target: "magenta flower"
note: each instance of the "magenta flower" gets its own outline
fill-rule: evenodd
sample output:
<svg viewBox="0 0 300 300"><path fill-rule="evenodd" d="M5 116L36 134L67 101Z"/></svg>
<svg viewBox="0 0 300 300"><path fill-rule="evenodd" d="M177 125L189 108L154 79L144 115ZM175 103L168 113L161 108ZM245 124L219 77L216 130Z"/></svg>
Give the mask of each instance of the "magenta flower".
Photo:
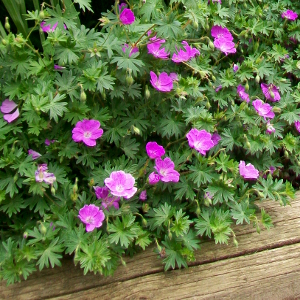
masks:
<svg viewBox="0 0 300 300"><path fill-rule="evenodd" d="M300 134L300 122L299 121L295 121L294 126L295 124L295 127Z"/></svg>
<svg viewBox="0 0 300 300"><path fill-rule="evenodd" d="M86 224L86 231L89 232L93 231L96 228L98 228L102 226L102 222L104 221L105 217L103 211L99 209L100 208L94 205L95 204L92 204L88 205L84 205L84 207L79 210L79 214L78 216L83 223Z"/></svg>
<svg viewBox="0 0 300 300"><path fill-rule="evenodd" d="M271 125L269 120L266 125L267 128L266 133L269 134L275 133L276 130L275 129L272 124Z"/></svg>
<svg viewBox="0 0 300 300"><path fill-rule="evenodd" d="M236 53L235 43L230 40L223 38L219 38L221 39L215 39L214 42L214 46L224 53L225 53L226 57L229 53Z"/></svg>
<svg viewBox="0 0 300 300"><path fill-rule="evenodd" d="M246 166L245 163L245 161L240 161L239 168L239 172L241 176L245 179L257 179L259 176L259 171L250 163L249 162Z"/></svg>
<svg viewBox="0 0 300 300"><path fill-rule="evenodd" d="M43 32L54 32L58 25L58 22L56 23L52 26L49 24L47 26L45 21L42 21L40 24L40 26ZM64 25L64 29L67 29L66 25Z"/></svg>
<svg viewBox="0 0 300 300"><path fill-rule="evenodd" d="M286 19L294 21L295 20L298 18L298 14L295 12L291 10L286 10L286 11L282 13L281 17L283 18L287 18Z"/></svg>
<svg viewBox="0 0 300 300"><path fill-rule="evenodd" d="M140 52L139 51L138 47L132 47L129 45L125 43L123 47L122 46L122 50L125 54L126 52L126 51L129 47L130 49L129 56L130 58L132 54L136 53Z"/></svg>
<svg viewBox="0 0 300 300"><path fill-rule="evenodd" d="M245 87L241 85L238 85L237 90L237 92L240 97L240 98L248 103L249 103L250 99L248 94L245 91Z"/></svg>
<svg viewBox="0 0 300 300"><path fill-rule="evenodd" d="M57 70L62 70L66 68L55 64L54 65L54 69Z"/></svg>
<svg viewBox="0 0 300 300"><path fill-rule="evenodd" d="M168 92L172 90L173 88L173 80L166 72L162 72L157 78L157 76L154 72L150 71L151 80L150 81L153 87L157 90L163 92Z"/></svg>
<svg viewBox="0 0 300 300"><path fill-rule="evenodd" d="M199 130L195 128L190 130L186 136L188 140L189 144L190 147L193 148L199 152L203 155L206 155L206 151L210 150L215 145L213 141L212 140L212 135L205 130Z"/></svg>
<svg viewBox="0 0 300 300"><path fill-rule="evenodd" d="M224 39L228 41L232 41L233 39L232 35L226 27L224 28L218 25L214 26L213 26L211 30L211 35L216 39Z"/></svg>
<svg viewBox="0 0 300 300"><path fill-rule="evenodd" d="M41 154L31 149L29 149L28 152L29 155L31 155L33 160L35 160L43 155L41 155Z"/></svg>
<svg viewBox="0 0 300 300"><path fill-rule="evenodd" d="M125 197L123 198L128 199L130 198L136 193L137 189L138 188L134 187L135 181L134 177L130 174L123 171L113 171L110 175L110 177L105 179L104 181L105 185L109 188L112 195L120 197Z"/></svg>
<svg viewBox="0 0 300 300"><path fill-rule="evenodd" d="M55 143L56 140L53 140L45 139L45 145L48 146L52 143Z"/></svg>
<svg viewBox="0 0 300 300"><path fill-rule="evenodd" d="M162 43L166 42L164 41L166 40L158 40L158 41L147 44L148 53L153 55L154 57L162 59L168 59L170 53L166 52L165 48L161 48Z"/></svg>
<svg viewBox="0 0 300 300"><path fill-rule="evenodd" d="M222 85L220 85L214 89L216 90L214 91L218 92L222 89Z"/></svg>
<svg viewBox="0 0 300 300"><path fill-rule="evenodd" d="M96 186L94 188L97 199L101 199L102 200L101 204L103 208L107 209L107 207L109 207L113 206L117 209L119 209L119 205L120 197L115 197L117 196L111 197L109 197L109 189L106 187L102 187Z"/></svg>
<svg viewBox="0 0 300 300"><path fill-rule="evenodd" d="M159 158L165 154L165 148L164 150L163 146L158 145L156 142L148 142L146 145L146 151L148 156L152 159L154 159Z"/></svg>
<svg viewBox="0 0 300 300"><path fill-rule="evenodd" d="M19 109L17 108L17 104L13 101L8 100L10 99L5 99L2 103L1 107L0 108L1 112L4 114L3 118L9 123L10 123L16 119L19 115Z"/></svg>
<svg viewBox="0 0 300 300"><path fill-rule="evenodd" d="M218 144L221 139L221 137L218 133L214 133L211 138L212 141L215 147L217 144Z"/></svg>
<svg viewBox="0 0 300 300"><path fill-rule="evenodd" d="M184 62L190 60L190 59L195 57L196 55L200 55L200 52L195 48L190 47L186 41L183 41L182 44L184 45L185 51L181 49L178 52L177 50L178 54L174 53L172 57L172 61L176 63Z"/></svg>
<svg viewBox="0 0 300 300"><path fill-rule="evenodd" d="M140 193L139 198L142 202L143 201L147 200L147 194L146 190L144 190Z"/></svg>
<svg viewBox="0 0 300 300"><path fill-rule="evenodd" d="M123 25L128 25L132 24L135 20L135 18L134 14L130 9L126 8L121 12L120 16L120 20Z"/></svg>
<svg viewBox="0 0 300 300"><path fill-rule="evenodd" d="M153 185L159 182L160 180L160 176L154 172L152 172L149 176L149 184Z"/></svg>
<svg viewBox="0 0 300 300"><path fill-rule="evenodd" d="M239 70L239 66L235 64L233 66L233 72L235 73Z"/></svg>
<svg viewBox="0 0 300 300"><path fill-rule="evenodd" d="M48 169L47 164L41 164L37 166L39 167L38 168L36 172L35 171L35 176L36 182L43 182L43 181L48 184L53 184L54 181L56 181L56 178L54 174L52 173L48 173Z"/></svg>
<svg viewBox="0 0 300 300"><path fill-rule="evenodd" d="M263 117L264 117L264 119L268 118L272 119L276 116L275 115L272 109L272 106L268 104L263 102L262 100L258 99L256 99L256 100L252 102L252 104L256 110L259 115Z"/></svg>
<svg viewBox="0 0 300 300"><path fill-rule="evenodd" d="M261 86L262 91L268 101L269 100L275 102L280 100L281 98L279 92L279 88L272 84L266 85L268 84L262 83Z"/></svg>
<svg viewBox="0 0 300 300"><path fill-rule="evenodd" d="M163 160L160 158L156 158L155 161L155 167L154 167L158 173L159 177L160 175L160 180L164 182L178 182L179 180L180 174L174 168L175 166L173 161L168 157L167 157Z"/></svg>
<svg viewBox="0 0 300 300"><path fill-rule="evenodd" d="M72 139L76 142L81 142L81 141L88 146L92 146L91 147L96 145L96 139L100 138L101 137L103 133L103 129L100 128L100 122L96 120L89 120L85 119L82 121L77 122L76 126L75 127L72 131Z"/></svg>

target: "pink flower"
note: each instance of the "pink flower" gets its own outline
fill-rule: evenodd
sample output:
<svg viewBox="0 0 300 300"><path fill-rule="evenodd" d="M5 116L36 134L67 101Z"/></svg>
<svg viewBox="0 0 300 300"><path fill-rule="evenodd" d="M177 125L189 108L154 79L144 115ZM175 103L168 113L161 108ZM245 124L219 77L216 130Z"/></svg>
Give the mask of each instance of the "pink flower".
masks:
<svg viewBox="0 0 300 300"><path fill-rule="evenodd" d="M158 41L147 44L148 53L153 55L154 57L162 59L168 59L170 53L166 52L165 48L161 48L162 42L163 44L165 40L156 40Z"/></svg>
<svg viewBox="0 0 300 300"><path fill-rule="evenodd" d="M102 226L102 222L104 221L105 217L103 211L99 209L100 208L94 205L95 204L91 204L89 205L84 205L84 207L79 210L79 214L78 216L81 221L85 224L86 224L86 231L89 232L93 231L96 228L98 228Z"/></svg>
<svg viewBox="0 0 300 300"><path fill-rule="evenodd" d="M190 60L190 59L195 57L196 55L200 55L200 52L195 48L190 47L186 41L183 41L182 44L183 44L186 51L185 51L181 49L178 52L177 50L178 54L174 53L172 57L172 61L176 63L184 62Z"/></svg>
<svg viewBox="0 0 300 300"><path fill-rule="evenodd" d="M190 130L186 136L190 147L193 148L199 152L203 155L206 155L206 151L210 150L215 145L212 139L212 135L205 130L199 130L194 128Z"/></svg>
<svg viewBox="0 0 300 300"><path fill-rule="evenodd" d="M275 129L272 124L271 125L269 120L266 125L267 128L266 133L269 134L275 133L276 130Z"/></svg>
<svg viewBox="0 0 300 300"><path fill-rule="evenodd" d="M135 20L135 18L134 14L130 9L126 8L121 12L120 16L120 20L123 25L128 25L132 24Z"/></svg>
<svg viewBox="0 0 300 300"><path fill-rule="evenodd" d="M48 169L47 164L41 164L37 166L39 167L38 168L36 172L35 171L35 176L36 182L43 182L43 181L48 184L53 184L54 181L56 181L56 178L54 174L52 173L48 173Z"/></svg>
<svg viewBox="0 0 300 300"><path fill-rule="evenodd" d="M269 100L275 102L280 100L281 98L279 92L279 88L272 84L266 85L268 84L262 83L261 86L262 91L268 101Z"/></svg>
<svg viewBox="0 0 300 300"><path fill-rule="evenodd" d="M298 18L298 14L295 12L291 10L286 10L286 11L282 13L281 17L283 18L287 18L286 19L294 21L295 20Z"/></svg>
<svg viewBox="0 0 300 300"><path fill-rule="evenodd" d="M149 176L149 184L153 185L159 182L160 180L160 176L154 172L152 172Z"/></svg>
<svg viewBox="0 0 300 300"><path fill-rule="evenodd" d="M232 35L226 27L224 28L218 25L214 26L213 26L211 30L211 34L214 38L219 39L224 39L228 41L232 41L233 39Z"/></svg>
<svg viewBox="0 0 300 300"><path fill-rule="evenodd" d="M241 176L245 179L257 179L259 176L259 171L250 163L249 162L246 166L245 163L245 161L240 161L239 168L239 172Z"/></svg>
<svg viewBox="0 0 300 300"><path fill-rule="evenodd" d="M155 161L155 167L154 167L158 173L159 177L160 175L160 180L164 182L178 182L179 180L180 174L174 168L175 166L173 161L168 157L167 157L163 160L160 158L156 158Z"/></svg>
<svg viewBox="0 0 300 300"><path fill-rule="evenodd" d="M33 160L35 160L43 155L41 155L41 154L31 149L29 149L28 152L29 155L31 155Z"/></svg>
<svg viewBox="0 0 300 300"><path fill-rule="evenodd" d="M144 190L140 193L139 199L142 201L148 200L147 199L147 192L148 191Z"/></svg>
<svg viewBox="0 0 300 300"><path fill-rule="evenodd" d="M222 85L220 85L214 89L216 90L214 91L218 92L222 89Z"/></svg>
<svg viewBox="0 0 300 300"><path fill-rule="evenodd" d="M153 87L157 90L163 92L168 92L172 90L173 88L173 80L166 72L162 72L157 78L157 76L154 72L150 71L151 80L150 81Z"/></svg>
<svg viewBox="0 0 300 300"><path fill-rule="evenodd" d="M239 66L235 64L234 63L233 68L234 73L235 73L239 70Z"/></svg>
<svg viewBox="0 0 300 300"><path fill-rule="evenodd" d="M57 70L62 70L66 68L55 64L54 65L54 69Z"/></svg>
<svg viewBox="0 0 300 300"><path fill-rule="evenodd" d="M159 158L165 154L165 148L164 150L163 146L158 145L156 142L148 142L146 145L146 151L148 156L152 159L154 159Z"/></svg>
<svg viewBox="0 0 300 300"><path fill-rule="evenodd" d="M249 103L250 99L248 94L245 91L245 87L241 86L243 85L238 85L237 90L238 95L239 93L240 98L248 103Z"/></svg>
<svg viewBox="0 0 300 300"><path fill-rule="evenodd" d="M101 204L103 208L105 208L113 206L117 209L119 209L119 205L120 197L109 197L109 189L106 187L102 187L96 186L94 188L97 199L101 199L102 200Z"/></svg>
<svg viewBox="0 0 300 300"><path fill-rule="evenodd" d="M2 103L1 107L0 108L1 112L4 114L3 118L9 123L10 123L16 119L19 115L19 109L17 108L17 104L13 101L8 100L10 99L5 99Z"/></svg>
<svg viewBox="0 0 300 300"><path fill-rule="evenodd" d="M137 189L138 188L134 187L135 181L134 177L130 174L123 171L113 171L110 175L110 177L105 179L104 181L105 185L109 188L112 195L120 197L125 197L123 198L128 199L130 198L136 193Z"/></svg>
<svg viewBox="0 0 300 300"><path fill-rule="evenodd" d="M268 104L263 102L262 100L258 99L256 99L256 100L252 102L252 104L256 110L259 115L263 117L264 117L264 119L268 118L272 119L276 116L275 115L272 109L272 106Z"/></svg>
<svg viewBox="0 0 300 300"><path fill-rule="evenodd" d="M140 52L139 51L138 47L133 47L133 48L129 45L125 43L123 47L122 46L122 50L125 54L126 52L126 51L129 47L130 49L129 56L130 58L132 54L136 53Z"/></svg>
<svg viewBox="0 0 300 300"><path fill-rule="evenodd" d="M214 42L214 46L222 51L226 56L230 53L236 53L236 50L234 42L231 41L231 40L223 38L219 38L221 39L215 39Z"/></svg>
<svg viewBox="0 0 300 300"><path fill-rule="evenodd" d="M58 25L58 22L56 23L52 26L49 24L47 26L45 21L42 21L40 24L40 26L43 32L54 32ZM64 29L67 29L66 25L64 25Z"/></svg>
<svg viewBox="0 0 300 300"><path fill-rule="evenodd" d="M96 120L89 120L85 119L82 121L77 122L76 126L75 127L72 131L72 139L76 142L81 142L81 141L88 146L92 146L91 147L96 145L96 139L100 138L101 137L103 133L103 129L100 128L100 122Z"/></svg>
<svg viewBox="0 0 300 300"><path fill-rule="evenodd" d="M295 124L295 127L300 134L300 122L299 121L295 121L294 126Z"/></svg>
<svg viewBox="0 0 300 300"><path fill-rule="evenodd" d="M211 138L211 139L213 143L215 147L221 139L221 137L218 133L214 133Z"/></svg>

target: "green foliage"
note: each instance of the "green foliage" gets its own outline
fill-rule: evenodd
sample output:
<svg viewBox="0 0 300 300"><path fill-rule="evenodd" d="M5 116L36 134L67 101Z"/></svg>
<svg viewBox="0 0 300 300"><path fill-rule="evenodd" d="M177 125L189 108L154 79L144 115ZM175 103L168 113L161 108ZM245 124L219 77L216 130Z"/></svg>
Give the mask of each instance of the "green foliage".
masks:
<svg viewBox="0 0 300 300"><path fill-rule="evenodd" d="M299 124L300 120L300 49L298 45L300 38L299 21L285 20L280 15L288 8L299 12L300 4L296 1L281 0L277 1L222 1L170 0L129 1L127 5L135 14L135 21L128 26L121 23L118 1L99 17L91 0L33 1L33 6L27 7L28 2L19 0L11 1L3 0L9 19L3 18L0 28L0 78L1 108L5 99L14 100L20 115L9 124L5 107L0 110L0 211L1 227L0 250L0 276L10 284L27 278L33 271L61 265L63 254L72 255L83 271L111 275L122 261L123 255L136 253L155 243L166 270L188 266L203 239L212 238L216 244L229 243L231 237L236 238L231 225L250 224L259 232L261 227L270 228L272 224L271 216L257 205L258 201L277 201L282 205L290 204L299 186L300 162ZM134 177L134 194L129 198L124 194L118 199L119 192L110 190L108 197L95 195L95 187L102 188L113 171L122 171ZM103 134L93 147L74 140L74 128L83 119L99 121ZM224 53L217 47L211 34L212 26L226 27L232 35L236 53ZM80 210L94 204L104 215L104 219L90 232L86 226L92 216L79 218ZM166 163L168 158L174 163L159 169L159 159L150 159L145 149L148 142L155 142L164 147L165 153L161 158ZM252 103L257 98L269 104L274 114L273 118L259 115ZM183 40L201 54L176 64L171 58L187 50ZM160 91L165 82L152 82L150 70L158 76L173 75L170 92ZM268 100L261 87L262 83L273 85L279 89L280 101ZM188 141L187 137L192 128L210 134L209 141ZM241 174L241 161L252 164L259 174ZM249 103L236 90L240 84L249 96ZM155 184L148 179L155 172L160 181ZM158 43L160 47L153 55L149 46ZM169 53L168 59L159 59L161 50ZM38 152L38 157L29 154L29 149ZM116 190L122 189L123 180L116 185ZM88 139L91 132L86 128L84 135ZM86 15L93 18L83 25ZM95 21L95 28L90 28L89 21ZM50 30L42 29L42 21ZM202 149L209 144L209 150Z"/></svg>

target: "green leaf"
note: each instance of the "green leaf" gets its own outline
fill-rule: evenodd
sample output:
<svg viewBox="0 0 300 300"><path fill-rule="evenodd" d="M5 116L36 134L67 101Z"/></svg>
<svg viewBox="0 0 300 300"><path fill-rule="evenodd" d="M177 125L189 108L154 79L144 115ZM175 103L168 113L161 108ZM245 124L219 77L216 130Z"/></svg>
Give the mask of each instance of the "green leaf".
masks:
<svg viewBox="0 0 300 300"><path fill-rule="evenodd" d="M54 98L53 97L52 93L49 93L49 101L50 103L45 106L42 110L45 112L51 111L50 112L50 119L54 119L56 123L57 121L58 123L58 115L60 118L63 114L63 113L68 111L68 110L65 106L69 103L65 102L59 102L66 97L65 96L65 95L56 94Z"/></svg>
<svg viewBox="0 0 300 300"><path fill-rule="evenodd" d="M90 5L91 0L72 0L75 2L73 3L78 3L80 7L80 9L82 9L85 13L85 9L89 10L89 11L93 12L92 8L91 7L91 3Z"/></svg>

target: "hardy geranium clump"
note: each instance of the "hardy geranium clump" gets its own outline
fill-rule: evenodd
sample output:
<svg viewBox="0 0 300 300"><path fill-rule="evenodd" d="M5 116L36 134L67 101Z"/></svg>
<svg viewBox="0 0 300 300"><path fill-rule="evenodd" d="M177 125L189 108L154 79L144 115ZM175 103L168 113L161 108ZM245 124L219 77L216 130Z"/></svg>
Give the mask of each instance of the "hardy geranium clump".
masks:
<svg viewBox="0 0 300 300"><path fill-rule="evenodd" d="M56 1L57 6L35 1L36 11L19 11L16 17L4 18L0 47L1 73L0 128L0 211L1 228L0 253L0 277L10 283L21 280L37 269L58 265L65 254L71 254L84 270L111 276L122 260L122 256L144 250L151 244L156 245L156 251L163 259L165 269L188 266L203 239L212 238L218 243L238 243L232 224L251 223L258 231L271 225L270 216L256 205L257 200L273 200L285 205L291 202L300 181L300 81L299 59L300 31L298 17L300 5L297 1L211 1L117 1L100 15L93 13L91 0L77 1ZM9 20L19 20L11 27Z"/></svg>

